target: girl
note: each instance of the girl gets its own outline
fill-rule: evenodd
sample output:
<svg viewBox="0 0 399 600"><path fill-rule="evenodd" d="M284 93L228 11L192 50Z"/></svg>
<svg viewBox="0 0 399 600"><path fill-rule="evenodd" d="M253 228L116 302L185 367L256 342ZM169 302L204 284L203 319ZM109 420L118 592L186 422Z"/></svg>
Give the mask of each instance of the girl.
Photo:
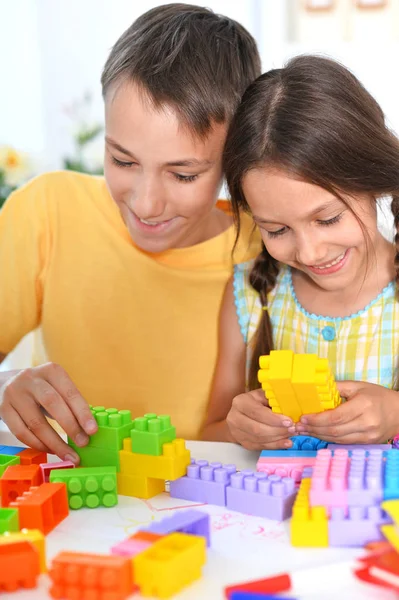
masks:
<svg viewBox="0 0 399 600"><path fill-rule="evenodd" d="M225 294L221 316L220 353L204 437L236 441L251 449L291 447L290 437L295 433L308 434L336 443L378 443L392 437L399 431L399 394L394 391L398 374L399 310L397 291L399 260L399 233L395 237L395 245L387 241L377 228L377 204L380 198L390 196L396 229L399 222L399 141L386 127L380 106L349 71L334 61L314 56L303 56L292 59L285 68L273 70L259 77L247 90L229 131L225 151L224 166L236 218L242 210L250 213L262 236L263 250L256 260L237 266ZM258 357L275 348L315 354L328 359L336 378L341 395L349 401L332 411L303 417L297 425L285 416L272 413L257 381Z"/></svg>

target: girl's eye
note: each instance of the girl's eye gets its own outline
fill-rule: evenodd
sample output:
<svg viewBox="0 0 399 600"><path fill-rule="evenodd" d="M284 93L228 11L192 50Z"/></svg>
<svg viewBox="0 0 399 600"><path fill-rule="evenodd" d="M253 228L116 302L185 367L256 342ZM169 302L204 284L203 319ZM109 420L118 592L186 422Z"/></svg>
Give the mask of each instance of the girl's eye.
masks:
<svg viewBox="0 0 399 600"><path fill-rule="evenodd" d="M181 182L185 182L186 183L191 182L197 179L198 175L183 175L176 173L174 173L175 178L179 181Z"/></svg>
<svg viewBox="0 0 399 600"><path fill-rule="evenodd" d="M136 163L132 162L127 162L121 161L116 158L113 156L111 156L112 160L113 163L117 166L122 168L126 168L130 167Z"/></svg>
<svg viewBox="0 0 399 600"><path fill-rule="evenodd" d="M267 231L267 233L270 238L274 238L282 235L285 233L287 228L285 227L284 227L279 230L275 231Z"/></svg>
<svg viewBox="0 0 399 600"><path fill-rule="evenodd" d="M326 226L332 225L340 221L342 216L342 213L341 213L336 216L330 219L326 220L320 220L317 222L321 225Z"/></svg>

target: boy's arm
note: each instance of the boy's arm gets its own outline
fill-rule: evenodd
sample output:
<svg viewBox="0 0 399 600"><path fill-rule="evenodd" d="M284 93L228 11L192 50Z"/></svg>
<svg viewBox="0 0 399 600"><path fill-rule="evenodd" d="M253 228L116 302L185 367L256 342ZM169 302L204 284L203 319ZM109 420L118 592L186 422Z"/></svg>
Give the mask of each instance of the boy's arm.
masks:
<svg viewBox="0 0 399 600"><path fill-rule="evenodd" d="M201 434L202 439L210 441L225 441L232 442L236 441L231 434L226 422L226 417L231 408L234 397L245 391L245 372L246 346L240 330L234 302L233 285L232 278L227 284L222 302L219 329L219 348L218 357L206 419Z"/></svg>

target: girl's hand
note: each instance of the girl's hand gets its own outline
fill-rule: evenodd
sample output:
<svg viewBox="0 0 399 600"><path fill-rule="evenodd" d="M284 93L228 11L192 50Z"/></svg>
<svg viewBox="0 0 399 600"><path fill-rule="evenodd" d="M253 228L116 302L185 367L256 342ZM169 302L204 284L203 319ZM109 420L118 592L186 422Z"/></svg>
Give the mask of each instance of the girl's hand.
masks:
<svg viewBox="0 0 399 600"><path fill-rule="evenodd" d="M288 438L296 432L292 420L282 415L273 413L269 406L262 389L253 391L236 396L233 401L231 409L226 420L231 433L234 439L245 448L249 450L278 449L286 449L291 447L292 443Z"/></svg>
<svg viewBox="0 0 399 600"><path fill-rule="evenodd" d="M351 381L336 382L338 389L342 397L348 400L335 409L316 414L302 416L296 427L297 433L304 435L311 435L329 442L345 444L369 444L384 443L399 433L399 393L371 383Z"/></svg>
<svg viewBox="0 0 399 600"><path fill-rule="evenodd" d="M89 440L89 435L96 432L97 426L89 407L63 368L53 363L48 363L37 367L23 370L8 378L6 372L1 374L3 382L0 386L0 416L5 422L11 431L17 438L28 446L45 452L57 454L60 458L78 463L79 457L61 438L45 418L43 408L54 419L58 422L71 439L79 446L85 446Z"/></svg>

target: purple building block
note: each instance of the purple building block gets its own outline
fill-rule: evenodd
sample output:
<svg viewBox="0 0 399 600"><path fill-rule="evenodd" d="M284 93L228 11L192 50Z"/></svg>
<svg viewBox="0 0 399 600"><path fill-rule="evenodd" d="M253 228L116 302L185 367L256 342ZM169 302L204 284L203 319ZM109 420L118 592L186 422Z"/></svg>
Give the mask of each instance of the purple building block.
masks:
<svg viewBox="0 0 399 600"><path fill-rule="evenodd" d="M175 532L185 533L205 537L207 542L207 546L210 546L210 520L209 515L201 511L195 510L181 510L170 516L156 522L152 522L150 526L145 528L144 531L165 535Z"/></svg>
<svg viewBox="0 0 399 600"><path fill-rule="evenodd" d="M229 600L296 600L292 596L289 598L285 596L277 595L279 596L266 594L252 592L238 591L230 593Z"/></svg>
<svg viewBox="0 0 399 600"><path fill-rule="evenodd" d="M209 463L205 460L198 460L191 463L187 468L186 476L180 478L170 482L170 493L171 497L221 506L226 506L226 488L229 484L231 475L237 472L235 465L223 465L220 463Z"/></svg>
<svg viewBox="0 0 399 600"><path fill-rule="evenodd" d="M383 491L384 485L383 481L384 467L384 461L383 450L374 448L368 451L357 448L352 451L348 476L348 483L347 498L348 506L372 506L378 504L383 499Z"/></svg>
<svg viewBox="0 0 399 600"><path fill-rule="evenodd" d="M392 521L379 506L353 506L349 508L349 516L345 516L345 509L342 507L336 507L332 508L328 526L329 546L336 547L362 547L371 542L383 540L383 536L380 530L381 525L390 524Z"/></svg>
<svg viewBox="0 0 399 600"><path fill-rule="evenodd" d="M358 444L354 445L334 444L330 443L329 443L326 448L334 452L335 450L342 449L348 450L349 455L355 450L359 449L360 450L364 450L368 452L374 450L391 451L392 449L391 444L382 444L368 445Z"/></svg>
<svg viewBox="0 0 399 600"><path fill-rule="evenodd" d="M297 492L294 479L289 477L281 477L277 475L269 475L263 473L248 471L242 471L242 472L231 475L230 484L226 489L226 505L229 509L248 514L265 518L277 520L283 520L290 517L292 513L292 508Z"/></svg>

